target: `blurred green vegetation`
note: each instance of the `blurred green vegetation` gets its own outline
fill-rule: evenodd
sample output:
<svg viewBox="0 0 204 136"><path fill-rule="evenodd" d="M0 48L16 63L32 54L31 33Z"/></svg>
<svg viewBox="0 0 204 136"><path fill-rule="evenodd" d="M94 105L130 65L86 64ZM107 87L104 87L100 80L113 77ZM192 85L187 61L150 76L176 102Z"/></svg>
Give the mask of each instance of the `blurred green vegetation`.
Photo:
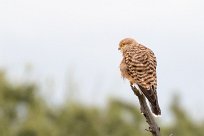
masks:
<svg viewBox="0 0 204 136"><path fill-rule="evenodd" d="M50 107L39 94L39 90L36 84L32 83L23 83L17 84L7 80L5 76L5 73L1 72L0 75L0 136L150 136L151 134L144 129L148 127L143 117L136 106L122 101L116 100L110 100L108 104L105 108L101 108L90 106L85 106L75 101L65 103L59 107ZM193 121L185 111L179 104L179 99L175 97L170 107L174 117L173 123L169 125L159 122L161 128L162 136L204 136L204 124L200 122Z"/></svg>

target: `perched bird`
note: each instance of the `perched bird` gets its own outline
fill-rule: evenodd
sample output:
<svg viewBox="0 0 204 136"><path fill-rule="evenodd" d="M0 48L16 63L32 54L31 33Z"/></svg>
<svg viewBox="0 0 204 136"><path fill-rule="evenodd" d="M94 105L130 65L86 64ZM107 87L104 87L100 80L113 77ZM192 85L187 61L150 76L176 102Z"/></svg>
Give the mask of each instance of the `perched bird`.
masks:
<svg viewBox="0 0 204 136"><path fill-rule="evenodd" d="M123 58L120 65L120 69L122 77L127 79L129 80L131 85L133 86L137 86L139 90L143 93L150 103L151 108L152 112L156 115L161 115L161 111L158 103L157 92L156 93L157 85L156 67L157 65L156 58L153 52L148 48L136 42L134 39L130 38L126 38L122 40L121 40L119 44L119 48L118 49L122 52Z"/></svg>

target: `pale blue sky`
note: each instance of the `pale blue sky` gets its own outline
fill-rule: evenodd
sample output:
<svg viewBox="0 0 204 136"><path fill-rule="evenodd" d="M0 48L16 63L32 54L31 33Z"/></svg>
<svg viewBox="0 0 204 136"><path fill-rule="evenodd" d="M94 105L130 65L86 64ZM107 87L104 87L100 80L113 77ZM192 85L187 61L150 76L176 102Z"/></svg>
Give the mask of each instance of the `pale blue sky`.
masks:
<svg viewBox="0 0 204 136"><path fill-rule="evenodd" d="M89 104L95 103L98 104L104 103L109 95L128 101L137 103L136 98L130 90L128 82L121 79L118 67L121 59L121 54L117 51L118 43L122 38L129 37L133 37L139 42L149 47L155 52L158 62L158 93L164 117L167 113L167 106L173 93L177 92L181 95L183 104L186 108L191 110L193 115L199 112L200 116L204 117L204 110L201 111L201 107L204 107L203 90L204 92L204 60L204 36L204 2L201 0L114 0L85 0L37 0L33 1L29 0L0 0L0 66L8 71L11 79L16 81L21 79L24 71L25 64L29 63L33 65L33 73L30 78L42 84L45 92L49 94L50 98L61 101L67 87L68 75L73 72L73 75L82 88L78 93L78 99ZM52 93L48 93L47 80L52 78L54 82L50 88L52 88Z"/></svg>

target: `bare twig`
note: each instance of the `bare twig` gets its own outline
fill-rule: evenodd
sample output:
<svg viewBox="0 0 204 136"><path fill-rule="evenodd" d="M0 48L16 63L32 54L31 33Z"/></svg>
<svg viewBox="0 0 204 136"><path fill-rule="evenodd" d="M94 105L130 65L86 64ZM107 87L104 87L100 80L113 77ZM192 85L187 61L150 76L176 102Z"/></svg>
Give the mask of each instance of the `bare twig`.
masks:
<svg viewBox="0 0 204 136"><path fill-rule="evenodd" d="M151 132L153 136L160 136L160 129L157 125L151 112L146 102L146 100L143 94L141 94L137 88L131 85L131 87L135 95L138 96L139 102L141 107L140 108L140 109L142 113L146 119L146 121L149 125L149 129L145 129L150 132Z"/></svg>

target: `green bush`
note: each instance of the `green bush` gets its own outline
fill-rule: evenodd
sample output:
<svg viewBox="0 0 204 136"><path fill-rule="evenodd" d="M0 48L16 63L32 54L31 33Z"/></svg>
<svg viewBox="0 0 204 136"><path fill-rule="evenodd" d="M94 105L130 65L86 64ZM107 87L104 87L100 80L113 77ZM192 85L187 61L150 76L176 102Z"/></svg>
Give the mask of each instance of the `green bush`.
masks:
<svg viewBox="0 0 204 136"><path fill-rule="evenodd" d="M86 106L75 101L65 103L59 107L51 107L45 102L43 98L39 96L39 90L36 84L28 83L17 84L7 81L5 75L2 71L0 74L0 136L150 136L151 134L144 129L148 127L143 117L140 112L136 106L128 103L113 99L109 101L109 102L105 108L101 108L90 106ZM177 97L175 97L173 102L170 108L174 116L174 120L173 124L160 126L161 128L162 136L169 136L171 133L174 136L204 136L204 125L196 122L189 118L185 111L179 104ZM163 124L160 121L159 124Z"/></svg>

